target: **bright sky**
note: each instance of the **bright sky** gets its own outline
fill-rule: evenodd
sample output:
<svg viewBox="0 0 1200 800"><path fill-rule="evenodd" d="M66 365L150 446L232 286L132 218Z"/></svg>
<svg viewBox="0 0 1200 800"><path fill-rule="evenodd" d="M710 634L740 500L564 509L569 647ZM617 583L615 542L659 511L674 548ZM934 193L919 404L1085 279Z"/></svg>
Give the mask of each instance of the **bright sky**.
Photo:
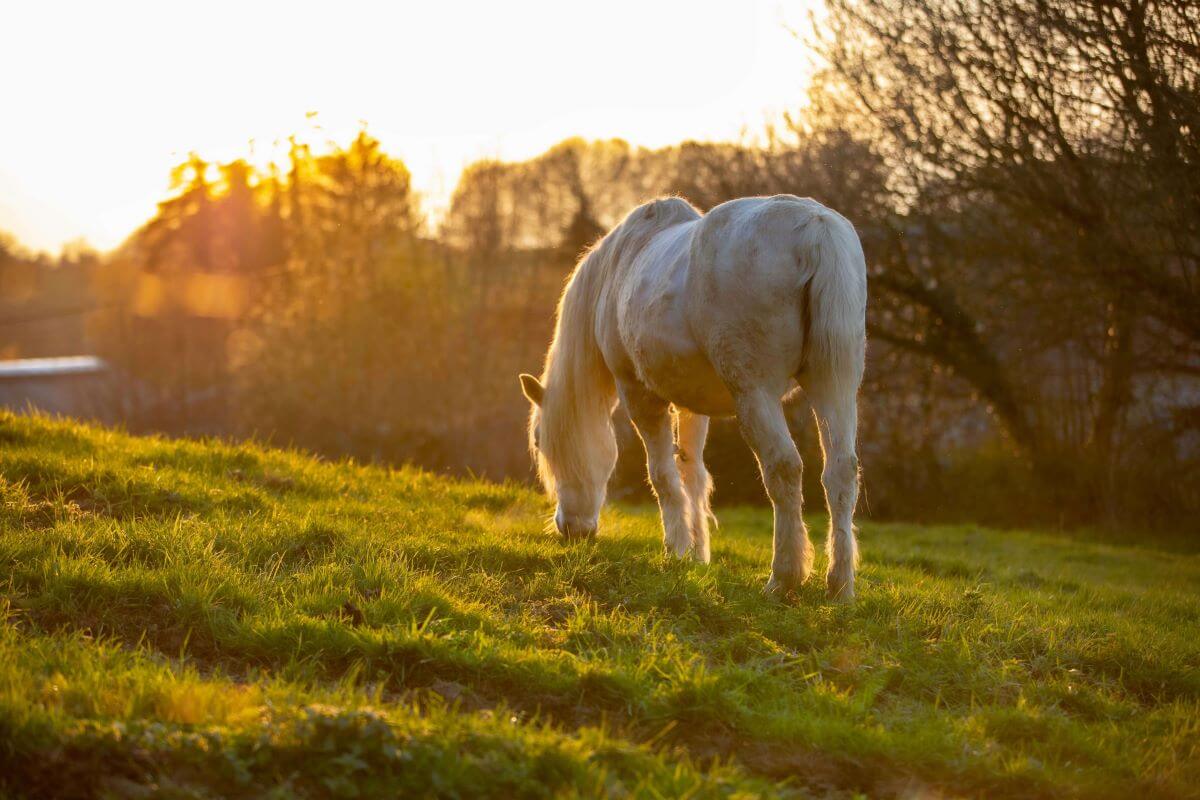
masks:
<svg viewBox="0 0 1200 800"><path fill-rule="evenodd" d="M285 152L280 142L293 132L312 142L348 142L363 121L388 152L403 159L432 206L444 203L462 166L482 156L527 159L568 136L621 137L637 145L660 146L688 139L726 139L760 127L769 115L803 105L812 59L790 30L808 30L808 12L821 0L545 0L301 3L257 0L170 2L28 0L0 4L0 227L35 249L53 250L80 236L101 249L113 247L151 214L166 191L169 169L193 150L212 161L251 156L260 163Z"/></svg>

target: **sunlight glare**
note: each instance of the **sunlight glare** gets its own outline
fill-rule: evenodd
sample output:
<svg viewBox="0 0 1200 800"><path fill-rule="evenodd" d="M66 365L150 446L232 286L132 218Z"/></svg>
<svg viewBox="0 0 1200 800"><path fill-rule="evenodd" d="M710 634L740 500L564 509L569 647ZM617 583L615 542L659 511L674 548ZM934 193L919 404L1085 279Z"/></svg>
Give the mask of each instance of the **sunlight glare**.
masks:
<svg viewBox="0 0 1200 800"><path fill-rule="evenodd" d="M0 101L0 226L31 247L54 249L81 235L100 248L113 247L150 215L166 191L169 171L193 150L210 162L244 157L259 165L286 155L289 134L313 143L347 142L365 122L388 151L406 162L430 207L444 204L463 165L480 157L527 158L570 136L623 138L635 144L661 146L687 139L728 139L760 126L769 115L802 105L812 60L791 30L807 28L807 15L819 0L688 2L549 3L545 2L424 4L349 2L335 7L277 2L241 3L222 0L204 5L132 2L97 4L51 2L7 4L0 12L0 28L10 33L0 53L0 69L10 80Z"/></svg>

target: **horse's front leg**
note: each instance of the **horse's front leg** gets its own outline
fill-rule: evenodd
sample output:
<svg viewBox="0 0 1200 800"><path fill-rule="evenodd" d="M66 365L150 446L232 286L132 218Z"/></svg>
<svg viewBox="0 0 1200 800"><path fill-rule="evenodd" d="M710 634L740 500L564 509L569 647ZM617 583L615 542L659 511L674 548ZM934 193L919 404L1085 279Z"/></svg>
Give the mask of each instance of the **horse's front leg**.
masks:
<svg viewBox="0 0 1200 800"><path fill-rule="evenodd" d="M622 387L621 396L632 421L646 449L648 471L651 483L659 504L664 533L664 543L667 549L679 558L685 556L692 544L688 504L674 456L674 443L669 405L646 391L636 387Z"/></svg>
<svg viewBox="0 0 1200 800"><path fill-rule="evenodd" d="M693 547L693 558L702 563L710 563L709 517L712 515L710 501L712 482L704 463L704 449L709 426L709 417L680 410L678 416L678 446L676 457L687 497Z"/></svg>
<svg viewBox="0 0 1200 800"><path fill-rule="evenodd" d="M777 593L797 586L805 581L812 570L813 552L802 517L802 462L787 425L781 401L765 392L749 391L736 396L736 414L743 434L758 459L763 481L774 510L774 551L771 576L766 588L768 593Z"/></svg>

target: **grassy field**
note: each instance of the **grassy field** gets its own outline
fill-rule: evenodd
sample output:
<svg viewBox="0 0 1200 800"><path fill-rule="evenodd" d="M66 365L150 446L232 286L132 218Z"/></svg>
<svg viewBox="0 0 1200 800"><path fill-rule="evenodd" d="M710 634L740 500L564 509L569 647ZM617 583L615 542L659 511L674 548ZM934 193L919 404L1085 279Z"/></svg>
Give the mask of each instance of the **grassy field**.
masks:
<svg viewBox="0 0 1200 800"><path fill-rule="evenodd" d="M91 797L482 796L857 796L1167 797L1200 796L1200 558L1193 554L1034 533L866 523L858 603L847 608L826 603L819 580L781 603L761 595L769 558L769 514L761 510L724 510L710 568L670 561L661 554L656 513L641 507L608 510L596 545L565 547L543 530L548 503L526 487L450 481L420 472L335 464L257 447L138 438L61 422L0 415L0 577L0 791L11 796Z"/></svg>

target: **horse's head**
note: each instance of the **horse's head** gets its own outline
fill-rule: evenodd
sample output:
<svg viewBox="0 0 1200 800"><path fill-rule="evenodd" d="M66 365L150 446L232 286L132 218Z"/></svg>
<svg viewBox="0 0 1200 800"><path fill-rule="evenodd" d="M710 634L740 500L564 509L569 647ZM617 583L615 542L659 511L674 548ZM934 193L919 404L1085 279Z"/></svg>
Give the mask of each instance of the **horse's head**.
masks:
<svg viewBox="0 0 1200 800"><path fill-rule="evenodd" d="M531 375L523 373L520 377L523 392L530 402L529 443L531 453L536 460L538 475L547 492L557 501L555 525L565 540L591 539L596 535L600 510L604 502L607 482L616 462L617 453L609 417L580 413L578 398L568 397L569 390L549 389Z"/></svg>

